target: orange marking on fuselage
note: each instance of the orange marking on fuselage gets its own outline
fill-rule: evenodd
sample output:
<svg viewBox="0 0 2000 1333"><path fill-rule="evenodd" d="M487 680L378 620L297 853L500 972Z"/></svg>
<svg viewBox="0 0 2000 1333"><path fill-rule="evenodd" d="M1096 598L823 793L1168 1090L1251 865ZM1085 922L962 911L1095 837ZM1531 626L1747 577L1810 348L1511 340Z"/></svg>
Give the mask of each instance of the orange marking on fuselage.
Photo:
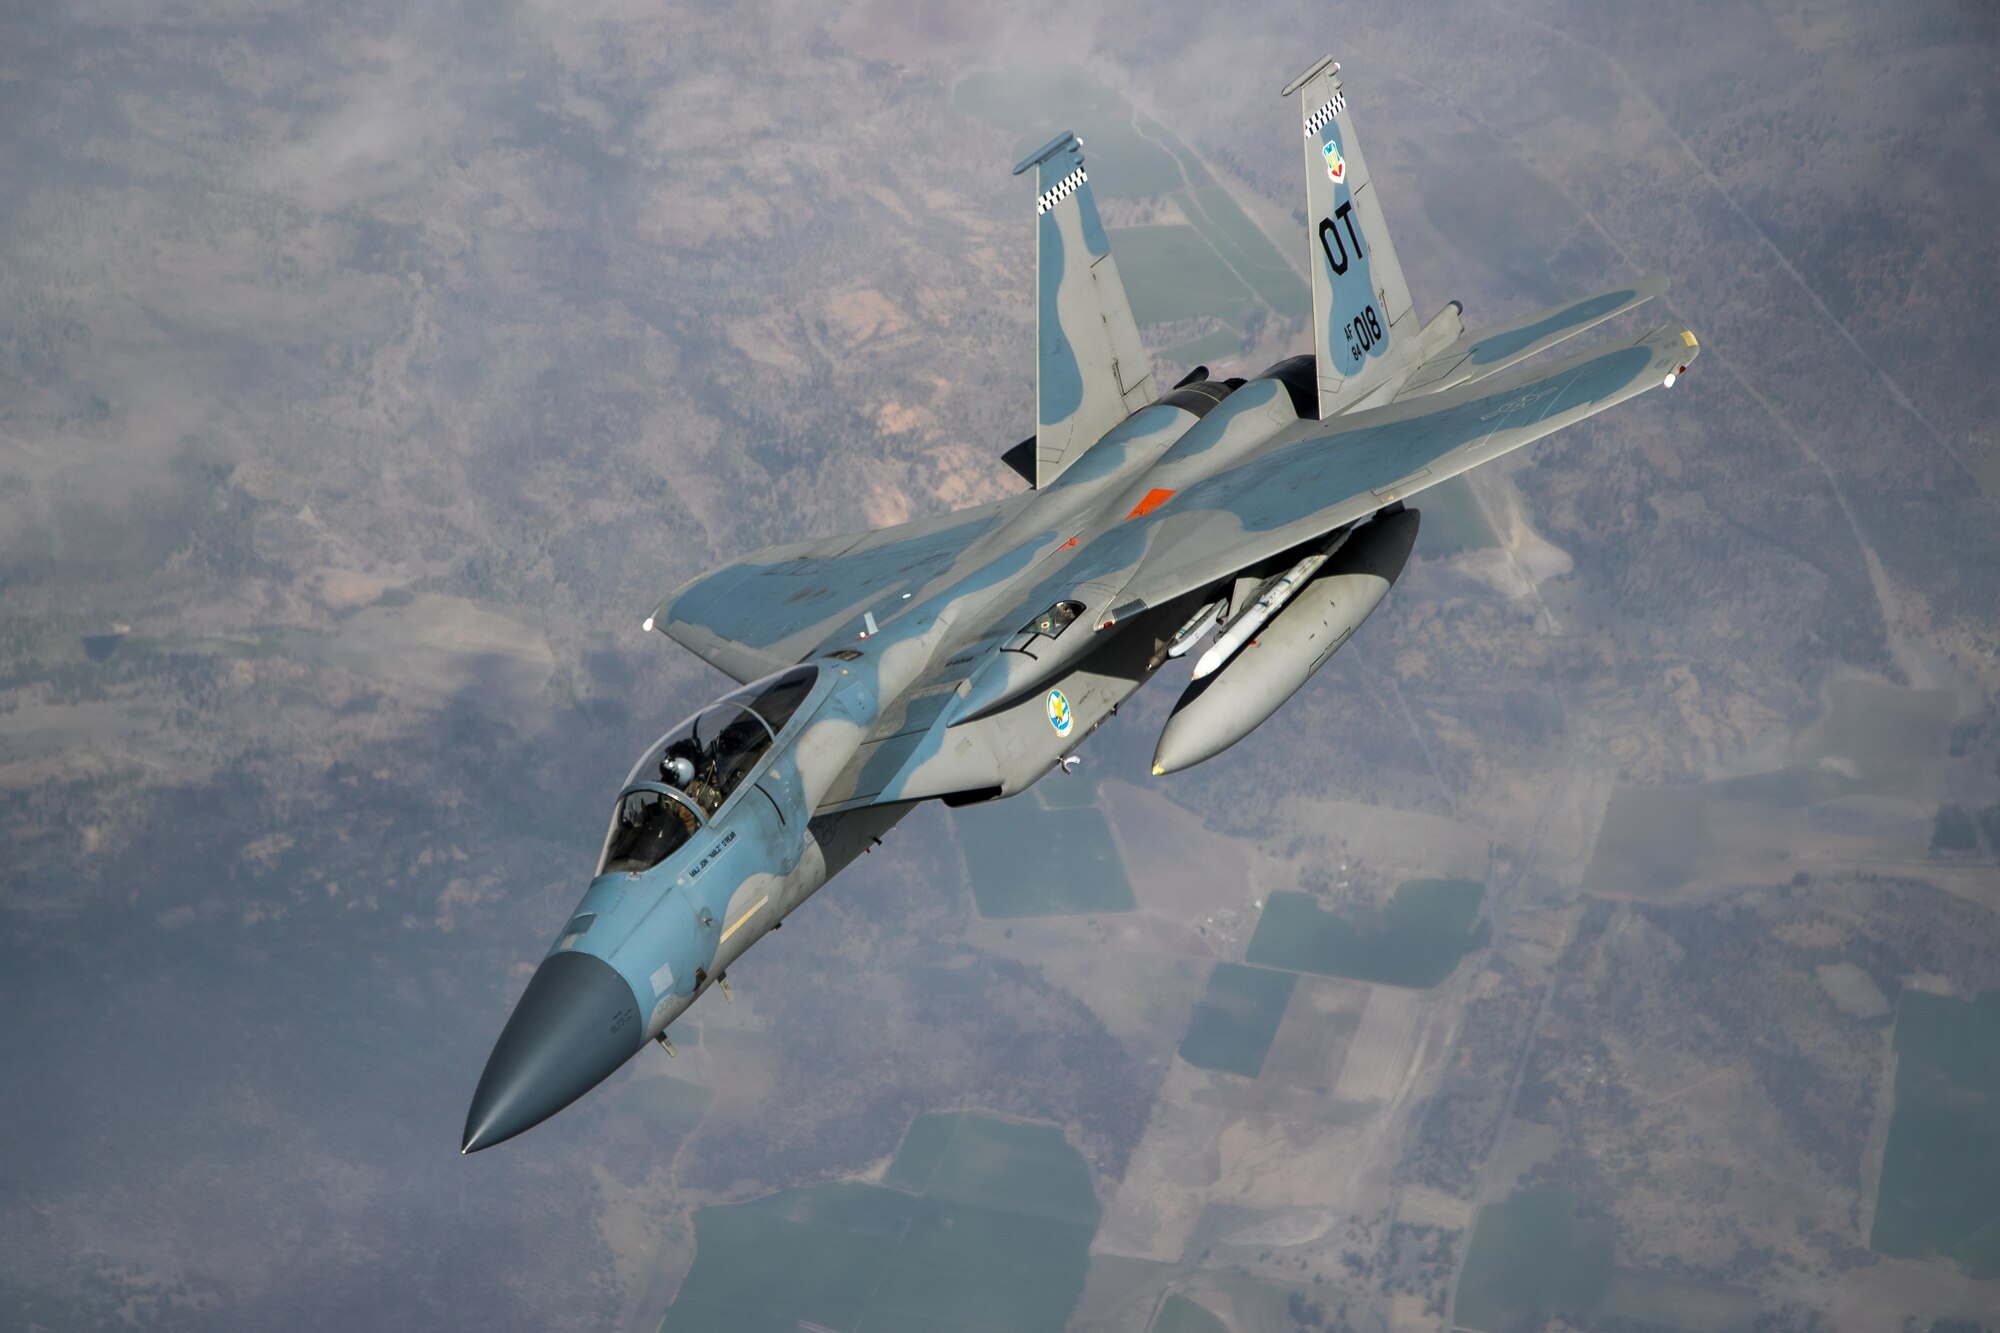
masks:
<svg viewBox="0 0 2000 1333"><path fill-rule="evenodd" d="M1176 492L1172 490L1155 488L1150 490L1126 516L1127 520L1148 515L1169 500Z"/></svg>
<svg viewBox="0 0 2000 1333"><path fill-rule="evenodd" d="M1074 536L1061 545L1060 549L1068 549L1076 547L1079 543L1079 538Z"/></svg>

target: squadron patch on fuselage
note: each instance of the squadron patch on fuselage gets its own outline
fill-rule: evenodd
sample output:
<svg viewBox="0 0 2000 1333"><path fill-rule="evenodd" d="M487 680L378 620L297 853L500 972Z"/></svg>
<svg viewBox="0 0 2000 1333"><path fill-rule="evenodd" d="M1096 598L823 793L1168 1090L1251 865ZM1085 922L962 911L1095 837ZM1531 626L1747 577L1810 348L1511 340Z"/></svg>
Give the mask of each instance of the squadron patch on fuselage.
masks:
<svg viewBox="0 0 2000 1333"><path fill-rule="evenodd" d="M1047 695L1046 704L1047 715L1051 726L1059 736L1067 736L1072 729L1073 719L1067 699L1060 689L1051 689Z"/></svg>

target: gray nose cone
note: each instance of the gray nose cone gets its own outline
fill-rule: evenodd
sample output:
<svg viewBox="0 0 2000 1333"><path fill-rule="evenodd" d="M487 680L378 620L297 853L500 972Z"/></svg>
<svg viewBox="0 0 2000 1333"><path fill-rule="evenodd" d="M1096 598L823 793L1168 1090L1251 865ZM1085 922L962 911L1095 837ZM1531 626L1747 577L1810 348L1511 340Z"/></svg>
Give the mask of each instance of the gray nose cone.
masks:
<svg viewBox="0 0 2000 1333"><path fill-rule="evenodd" d="M605 961L587 953L568 951L548 956L538 968L504 1028L486 1064L467 1116L461 1152L471 1153L509 1139L560 1111L602 1081L643 1045L643 1026L634 994L625 980Z"/></svg>

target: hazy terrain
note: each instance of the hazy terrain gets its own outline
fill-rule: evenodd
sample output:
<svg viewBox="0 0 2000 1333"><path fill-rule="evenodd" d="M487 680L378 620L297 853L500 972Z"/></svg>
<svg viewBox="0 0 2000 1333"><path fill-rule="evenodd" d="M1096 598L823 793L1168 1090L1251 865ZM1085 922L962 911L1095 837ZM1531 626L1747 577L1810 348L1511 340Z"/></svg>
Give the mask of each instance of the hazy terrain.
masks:
<svg viewBox="0 0 2000 1333"><path fill-rule="evenodd" d="M854 5L106 3L0 7L0 1308L7 1328L574 1328L1361 1329L1528 1326L1899 1330L2000 1323L2000 396L2000 24L1990 6L1488 5L986 7L900 0ZM999 453L1032 429L1032 190L1006 170L1049 118L1074 120L1162 371L1200 359L1244 375L1308 342L1290 264L1302 257L1297 108L1276 91L1325 49L1335 53L1421 314L1457 298L1476 327L1652 269L1675 279L1654 320L1686 319L1705 351L1686 381L1514 456L1426 508L1416 561L1367 629L1253 739L1181 777L1145 776L1178 681L1155 683L1088 747L1084 769L999 810L920 811L734 970L736 1002L702 1001L673 1065L654 1050L548 1126L470 1160L456 1152L464 1110L493 1036L583 880L632 753L726 682L639 622L676 583L765 544L894 522L1012 493ZM1089 869L1030 899L991 873L996 850L1038 838Z"/></svg>

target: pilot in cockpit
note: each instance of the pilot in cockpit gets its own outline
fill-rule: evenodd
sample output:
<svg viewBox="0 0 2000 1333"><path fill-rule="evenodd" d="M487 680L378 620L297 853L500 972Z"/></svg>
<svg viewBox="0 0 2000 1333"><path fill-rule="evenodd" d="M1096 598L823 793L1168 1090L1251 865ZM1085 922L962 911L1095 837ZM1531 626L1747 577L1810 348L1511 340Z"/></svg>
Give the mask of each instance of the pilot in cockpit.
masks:
<svg viewBox="0 0 2000 1333"><path fill-rule="evenodd" d="M670 744L663 755L660 764L660 779L663 784L684 792L700 806L705 815L712 816L722 801L723 794L712 778L712 763L692 738L683 738Z"/></svg>

